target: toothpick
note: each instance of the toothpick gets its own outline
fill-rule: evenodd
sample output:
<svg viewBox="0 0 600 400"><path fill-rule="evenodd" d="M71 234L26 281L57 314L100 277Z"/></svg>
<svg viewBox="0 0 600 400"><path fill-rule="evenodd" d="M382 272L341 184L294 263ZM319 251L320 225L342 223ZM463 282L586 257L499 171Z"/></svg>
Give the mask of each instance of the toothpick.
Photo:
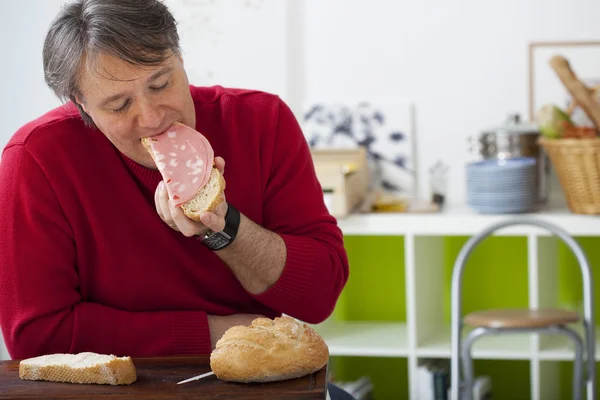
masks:
<svg viewBox="0 0 600 400"><path fill-rule="evenodd" d="M177 384L181 384L193 381L202 379L209 376L214 375L214 372L211 371L211 372L206 373L196 376L186 379L177 383Z"/></svg>

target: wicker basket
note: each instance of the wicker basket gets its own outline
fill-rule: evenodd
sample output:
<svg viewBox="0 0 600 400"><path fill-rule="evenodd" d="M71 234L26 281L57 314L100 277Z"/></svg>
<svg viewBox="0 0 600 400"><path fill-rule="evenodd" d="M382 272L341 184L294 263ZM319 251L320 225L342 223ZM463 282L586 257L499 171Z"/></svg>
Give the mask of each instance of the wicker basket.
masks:
<svg viewBox="0 0 600 400"><path fill-rule="evenodd" d="M550 139L541 136L537 142L545 149L556 172L571 211L578 214L600 214L600 137L589 139Z"/></svg>

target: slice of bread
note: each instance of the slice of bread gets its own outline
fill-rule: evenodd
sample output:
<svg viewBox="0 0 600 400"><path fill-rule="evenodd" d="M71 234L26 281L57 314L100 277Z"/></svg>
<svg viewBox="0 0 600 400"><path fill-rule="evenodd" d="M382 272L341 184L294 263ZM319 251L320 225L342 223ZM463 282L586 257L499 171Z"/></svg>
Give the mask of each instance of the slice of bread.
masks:
<svg viewBox="0 0 600 400"><path fill-rule="evenodd" d="M24 380L37 380L84 384L129 385L137 380L136 369L130 357L117 357L113 355L98 354L91 352L84 352L76 354L52 354L21 360L19 366L19 377Z"/></svg>
<svg viewBox="0 0 600 400"><path fill-rule="evenodd" d="M222 196L226 187L225 179L217 168L213 166L209 180L206 185L200 188L190 200L180 206L186 216L191 219L197 221L201 221L200 216L202 213L207 211L214 212L219 204L223 201L224 197ZM150 138L144 138L140 141L156 163L155 155L150 145ZM166 179L164 175L162 179Z"/></svg>
<svg viewBox="0 0 600 400"><path fill-rule="evenodd" d="M213 166L208 183L204 187L200 188L192 198L181 206L182 209L185 215L189 218L196 221L200 221L200 215L205 211L215 212L218 205L224 200L224 196L222 196L226 186L225 180L219 170Z"/></svg>

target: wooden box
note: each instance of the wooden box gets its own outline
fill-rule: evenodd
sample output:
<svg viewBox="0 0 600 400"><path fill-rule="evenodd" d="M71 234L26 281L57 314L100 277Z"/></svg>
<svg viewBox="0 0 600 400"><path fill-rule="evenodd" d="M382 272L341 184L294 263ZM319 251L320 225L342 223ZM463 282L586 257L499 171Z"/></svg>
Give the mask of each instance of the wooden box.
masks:
<svg viewBox="0 0 600 400"><path fill-rule="evenodd" d="M323 189L325 202L331 214L337 218L346 216L354 210L357 206L363 202L368 192L369 178L366 151L364 147L353 149L312 149L311 151L318 179Z"/></svg>

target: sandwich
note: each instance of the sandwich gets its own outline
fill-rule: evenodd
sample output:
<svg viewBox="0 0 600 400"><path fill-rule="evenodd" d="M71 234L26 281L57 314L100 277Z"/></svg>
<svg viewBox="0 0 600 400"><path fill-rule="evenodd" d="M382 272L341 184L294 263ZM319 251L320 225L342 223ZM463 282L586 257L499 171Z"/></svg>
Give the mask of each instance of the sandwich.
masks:
<svg viewBox="0 0 600 400"><path fill-rule="evenodd" d="M214 160L214 150L204 135L189 126L176 122L161 135L142 138L141 141L145 149L149 152L162 176L171 202L175 206L180 207L188 218L200 222L200 215L207 211L214 212L222 200L226 184L222 175L215 165Z"/></svg>

